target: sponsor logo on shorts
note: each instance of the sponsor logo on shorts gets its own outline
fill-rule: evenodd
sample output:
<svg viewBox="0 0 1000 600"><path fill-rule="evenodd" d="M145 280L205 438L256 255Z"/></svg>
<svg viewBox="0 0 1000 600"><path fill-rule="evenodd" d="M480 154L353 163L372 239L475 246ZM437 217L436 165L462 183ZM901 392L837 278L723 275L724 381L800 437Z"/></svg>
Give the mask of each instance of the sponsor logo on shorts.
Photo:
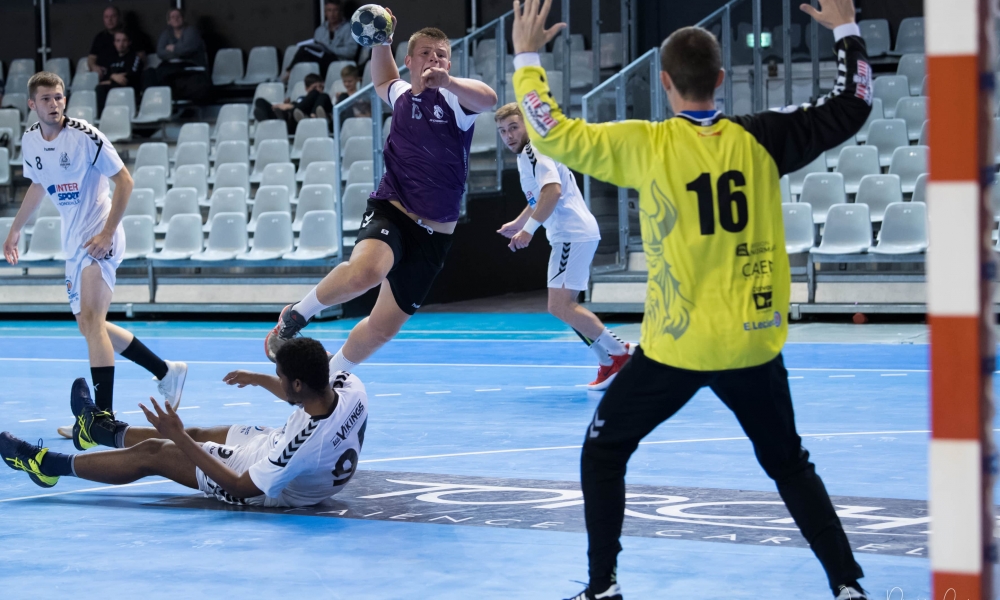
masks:
<svg viewBox="0 0 1000 600"><path fill-rule="evenodd" d="M745 331L754 331L780 327L783 321L781 313L776 311L771 319L767 320L759 321L746 322L742 325Z"/></svg>
<svg viewBox="0 0 1000 600"><path fill-rule="evenodd" d="M558 123L551 115L551 107L546 103L542 101L536 91L530 91L522 100L521 104L523 113L528 119L531 125L542 137L546 137L548 134Z"/></svg>
<svg viewBox="0 0 1000 600"><path fill-rule="evenodd" d="M386 229L382 229L381 232L382 235L389 235L389 231Z"/></svg>
<svg viewBox="0 0 1000 600"><path fill-rule="evenodd" d="M223 447L218 447L217 452L220 459L226 460L232 457L233 453L232 449L222 446Z"/></svg>
<svg viewBox="0 0 1000 600"><path fill-rule="evenodd" d="M73 290L73 282L67 278L66 283L67 294L70 304L79 300L79 293Z"/></svg>
<svg viewBox="0 0 1000 600"><path fill-rule="evenodd" d="M80 193L78 184L74 182L58 184L48 186L47 191L50 197L55 201L57 205L66 206L79 204L80 200Z"/></svg>
<svg viewBox="0 0 1000 600"><path fill-rule="evenodd" d="M373 217L373 212L369 212L364 214L359 229L364 229L370 222Z"/></svg>

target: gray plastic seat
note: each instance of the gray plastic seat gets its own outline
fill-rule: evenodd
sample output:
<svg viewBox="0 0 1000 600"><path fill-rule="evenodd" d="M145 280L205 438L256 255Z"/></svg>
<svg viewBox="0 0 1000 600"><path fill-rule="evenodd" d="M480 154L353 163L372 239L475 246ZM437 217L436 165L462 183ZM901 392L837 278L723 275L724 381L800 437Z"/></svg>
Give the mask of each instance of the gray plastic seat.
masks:
<svg viewBox="0 0 1000 600"><path fill-rule="evenodd" d="M20 58L11 60L8 72L8 81L14 74L26 75L30 76L36 72L35 64L35 60L31 58Z"/></svg>
<svg viewBox="0 0 1000 600"><path fill-rule="evenodd" d="M248 239L246 228L246 214L237 212L221 212L213 215L207 246L203 252L193 255L190 260L208 262L231 260L246 252Z"/></svg>
<svg viewBox="0 0 1000 600"><path fill-rule="evenodd" d="M925 120L922 125L920 131L919 138L918 136L917 144L923 146L929 146L929 120Z"/></svg>
<svg viewBox="0 0 1000 600"><path fill-rule="evenodd" d="M473 136L470 146L470 154L476 154L490 152L495 152L497 145L497 135L494 117L495 111L487 111L477 116L474 127Z"/></svg>
<svg viewBox="0 0 1000 600"><path fill-rule="evenodd" d="M62 251L61 230L61 218L57 216L39 217L35 222L27 252L20 255L19 260L26 262L53 260L65 260L65 256Z"/></svg>
<svg viewBox="0 0 1000 600"><path fill-rule="evenodd" d="M249 156L249 148L246 141L238 141L232 140L219 143L216 150L215 161L217 166L213 171L217 170L218 165L227 164L245 164L249 168L250 163Z"/></svg>
<svg viewBox="0 0 1000 600"><path fill-rule="evenodd" d="M297 44L292 44L286 47L282 55L282 64L281 69L283 72L289 70L292 61L298 49Z"/></svg>
<svg viewBox="0 0 1000 600"><path fill-rule="evenodd" d="M301 62L292 66L287 83L287 87L290 91L294 87L296 83L303 81L306 75L311 74L319 75L321 71L317 62Z"/></svg>
<svg viewBox="0 0 1000 600"><path fill-rule="evenodd" d="M155 220L157 214L157 210L153 190L146 188L139 188L133 187L130 197L123 216L142 215L146 215L151 217Z"/></svg>
<svg viewBox="0 0 1000 600"><path fill-rule="evenodd" d="M242 51L237 48L222 48L217 51L214 59L211 76L213 85L218 86L223 86L232 84L243 77L243 60Z"/></svg>
<svg viewBox="0 0 1000 600"><path fill-rule="evenodd" d="M789 179L790 191L792 195L798 195L802 193L802 186L807 175L813 173L827 173L825 157L821 155L815 159L804 167L796 171L789 173Z"/></svg>
<svg viewBox="0 0 1000 600"><path fill-rule="evenodd" d="M67 117L88 122L89 123L95 123L95 111L92 107L86 106L75 106L77 107L67 108L66 113L65 113Z"/></svg>
<svg viewBox="0 0 1000 600"><path fill-rule="evenodd" d="M920 175L928 172L929 146L910 146L909 147L897 148L892 157L888 173L898 175L901 181L901 188L903 193L913 193L917 180Z"/></svg>
<svg viewBox="0 0 1000 600"><path fill-rule="evenodd" d="M88 71L78 71L74 77L70 87L73 94L75 94L81 91L94 91L99 83L99 73Z"/></svg>
<svg viewBox="0 0 1000 600"><path fill-rule="evenodd" d="M355 183L373 182L373 161L356 161L351 166L348 172L346 183L348 185Z"/></svg>
<svg viewBox="0 0 1000 600"><path fill-rule="evenodd" d="M250 158L255 159L261 143L267 140L279 140L287 142L288 136L287 123L283 120L275 119L258 122L254 134L254 142L251 149Z"/></svg>
<svg viewBox="0 0 1000 600"><path fill-rule="evenodd" d="M101 115L98 125L98 129L107 137L110 142L122 141L130 139L132 130L128 107L119 105L106 105Z"/></svg>
<svg viewBox="0 0 1000 600"><path fill-rule="evenodd" d="M41 201L38 211L38 217L61 217L61 214L56 206L52 197L47 195Z"/></svg>
<svg viewBox="0 0 1000 600"><path fill-rule="evenodd" d="M32 74L13 74L8 77L6 84L6 89L16 93L27 93L27 84Z"/></svg>
<svg viewBox="0 0 1000 600"><path fill-rule="evenodd" d="M265 168L260 182L261 186L268 185L280 185L286 187L289 191L289 196L293 201L296 196L297 189L297 185L295 177L295 166L290 162L284 163L274 163L270 164Z"/></svg>
<svg viewBox="0 0 1000 600"><path fill-rule="evenodd" d="M144 91L138 114L133 119L133 123L154 123L169 120L172 114L172 95L170 86L156 86L148 88Z"/></svg>
<svg viewBox="0 0 1000 600"><path fill-rule="evenodd" d="M177 214L170 219L167 225L163 249L151 257L160 260L185 260L190 258L194 255L202 252L203 246L203 238L201 216L193 214Z"/></svg>
<svg viewBox="0 0 1000 600"><path fill-rule="evenodd" d="M787 254L794 254L807 252L815 246L815 229L811 205L807 202L799 202L795 203L782 203L786 250Z"/></svg>
<svg viewBox="0 0 1000 600"><path fill-rule="evenodd" d="M893 51L893 55L901 55L909 53L920 53L924 52L924 17L909 17L903 19L900 23L897 31L895 47Z"/></svg>
<svg viewBox="0 0 1000 600"><path fill-rule="evenodd" d="M283 255L293 251L293 234L291 224L291 215L287 212L264 212L259 216L251 250L236 257L240 260L255 261L280 259Z"/></svg>
<svg viewBox="0 0 1000 600"><path fill-rule="evenodd" d="M896 74L907 77L911 97L921 95L921 88L925 75L926 77L925 55L921 53L912 53L902 55L897 66Z"/></svg>
<svg viewBox="0 0 1000 600"><path fill-rule="evenodd" d="M304 181L308 165L314 162L331 162L336 160L335 144L332 138L326 137L321 138L309 138L305 143L299 161L299 167L296 176L297 181Z"/></svg>
<svg viewBox="0 0 1000 600"><path fill-rule="evenodd" d="M105 106L126 106L129 110L128 114L130 120L134 118L136 114L136 106L134 89L130 87L110 88L106 99Z"/></svg>
<svg viewBox="0 0 1000 600"><path fill-rule="evenodd" d="M207 221L203 228L205 232L209 232L213 226L214 217L218 214L223 213L240 213L243 217L243 225L245 228L247 221L247 201L244 192L241 188L219 188L214 190L210 202L210 208Z"/></svg>
<svg viewBox="0 0 1000 600"><path fill-rule="evenodd" d="M2 217L0 220L0 239L6 239L12 227L15 217ZM27 236L22 229L22 234L19 239L17 245L18 255L20 256L24 254L26 250L26 246Z"/></svg>
<svg viewBox="0 0 1000 600"><path fill-rule="evenodd" d="M226 104L221 107L217 117L215 127L212 132L211 138L215 140L218 136L218 131L222 123L232 121L249 122L249 104L238 104L233 103Z"/></svg>
<svg viewBox="0 0 1000 600"><path fill-rule="evenodd" d="M831 206L846 202L844 183L844 176L840 173L811 173L806 176L799 201L810 205L810 211L815 223L820 224L825 223L828 210Z"/></svg>
<svg viewBox="0 0 1000 600"><path fill-rule="evenodd" d="M838 161L837 172L843 174L845 192L849 194L856 193L862 176L881 173L878 157L878 149L873 146L852 146L842 150L841 155Z"/></svg>
<svg viewBox="0 0 1000 600"><path fill-rule="evenodd" d="M311 162L307 167L303 185L318 184L330 184L335 190L340 187L336 175L336 163L331 161L319 161L317 162Z"/></svg>
<svg viewBox="0 0 1000 600"><path fill-rule="evenodd" d="M227 141L241 141L249 144L249 126L247 122L241 121L226 121L219 125L217 133L217 145Z"/></svg>
<svg viewBox="0 0 1000 600"><path fill-rule="evenodd" d="M206 123L187 123L181 126L176 144L177 148L183 143L198 142L206 143L206 147L210 143L209 132L209 125ZM176 146L173 151L176 153Z"/></svg>
<svg viewBox="0 0 1000 600"><path fill-rule="evenodd" d="M0 128L6 128L11 130L12 134L12 141L19 146L22 135L22 129L21 116L18 110L13 108L4 108L0 110Z"/></svg>
<svg viewBox="0 0 1000 600"><path fill-rule="evenodd" d="M0 147L0 186L7 186L11 184L10 154L8 148L4 147Z"/></svg>
<svg viewBox="0 0 1000 600"><path fill-rule="evenodd" d="M134 188L145 188L153 190L154 194L154 198L157 204L162 204L167 192L166 175L166 169L161 166L144 166L134 170L133 174Z"/></svg>
<svg viewBox="0 0 1000 600"><path fill-rule="evenodd" d="M342 204L344 213L343 224L344 230L357 231L360 227L362 218L367 206L368 199L373 191L373 187L372 183L351 184L345 188Z"/></svg>
<svg viewBox="0 0 1000 600"><path fill-rule="evenodd" d="M306 140L314 138L327 138L330 136L326 119L316 118L305 118L298 122L295 132L293 144L290 155L292 159L297 159L301 157Z"/></svg>
<svg viewBox="0 0 1000 600"><path fill-rule="evenodd" d="M61 57L56 58L50 58L46 60L43 66L43 70L56 74L65 82L71 82L71 64L69 58Z"/></svg>
<svg viewBox="0 0 1000 600"><path fill-rule="evenodd" d="M912 202L926 202L926 194L927 182L929 178L929 173L923 173L917 177L911 199ZM997 190L998 186L994 185L992 189Z"/></svg>
<svg viewBox="0 0 1000 600"><path fill-rule="evenodd" d="M338 225L336 213L331 210L315 210L307 212L302 220L301 230L298 246L294 252L286 253L282 258L292 260L312 260L334 256L339 251Z"/></svg>
<svg viewBox="0 0 1000 600"><path fill-rule="evenodd" d="M869 213L868 206L864 204L838 204L830 208L819 247L811 249L810 253L831 255L842 254L857 254L867 252L871 246L872 238L872 230Z"/></svg>
<svg viewBox="0 0 1000 600"><path fill-rule="evenodd" d="M175 165L178 168L185 165L201 165L205 167L207 171L210 164L208 144L204 142L187 142L178 144L174 159Z"/></svg>
<svg viewBox="0 0 1000 600"><path fill-rule="evenodd" d="M154 219L147 215L133 215L123 217L121 222L125 234L126 244L123 260L145 258L154 252Z"/></svg>
<svg viewBox="0 0 1000 600"><path fill-rule="evenodd" d="M346 144L342 156L342 179L346 179L347 173L353 163L359 160L371 160L373 153L373 146L372 137L370 136L358 136L351 138Z"/></svg>
<svg viewBox="0 0 1000 600"><path fill-rule="evenodd" d="M895 114L895 118L905 120L907 127L907 133L909 141L915 141L919 139L922 126L927 117L927 98L921 96L915 97L900 98L897 104Z"/></svg>
<svg viewBox="0 0 1000 600"><path fill-rule="evenodd" d="M866 175L861 180L855 202L861 204L866 204L869 208L869 214L872 222L879 222L883 220L883 216L887 207L894 202L902 202L902 191L900 187L900 180L898 175Z"/></svg>
<svg viewBox="0 0 1000 600"><path fill-rule="evenodd" d="M249 166L245 163L223 163L216 166L216 175L214 185L219 188L230 187L236 187L244 190L249 197L251 187L249 181Z"/></svg>
<svg viewBox="0 0 1000 600"><path fill-rule="evenodd" d="M148 142L140 145L137 152L133 170L137 169L144 166L161 166L168 170L169 164L168 147L166 143L158 142Z"/></svg>
<svg viewBox="0 0 1000 600"><path fill-rule="evenodd" d="M921 202L900 202L889 205L886 209L877 245L869 251L878 254L912 254L924 252L928 246L928 237L926 211L926 205Z"/></svg>
<svg viewBox="0 0 1000 600"><path fill-rule="evenodd" d="M260 142L254 166L254 170L251 174L251 182L255 183L260 181L264 170L269 164L278 163L290 163L289 148L289 143L285 140L270 139Z"/></svg>
<svg viewBox="0 0 1000 600"><path fill-rule="evenodd" d="M909 141L906 122L901 119L884 119L875 121L871 124L866 145L878 149L879 165L883 167L889 166L894 151L898 148L908 146Z"/></svg>
<svg viewBox="0 0 1000 600"><path fill-rule="evenodd" d="M893 75L884 75L875 79L873 83L873 91L874 97L882 99L884 116L888 119L895 118L895 109L899 99L910 96L910 90L908 81L905 76Z"/></svg>
<svg viewBox="0 0 1000 600"><path fill-rule="evenodd" d="M861 35L865 42L869 56L874 57L883 56L889 53L890 49L890 37L888 21L884 19L860 20L858 24L861 31Z"/></svg>
<svg viewBox="0 0 1000 600"><path fill-rule="evenodd" d="M789 176L786 174L779 179L779 183L781 199L782 203L792 203L792 198L790 190Z"/></svg>
<svg viewBox="0 0 1000 600"><path fill-rule="evenodd" d="M849 137L841 144L825 152L824 155L825 164L828 169L836 169L839 159L840 153L843 149L856 144L854 137Z"/></svg>
<svg viewBox="0 0 1000 600"><path fill-rule="evenodd" d="M873 98L871 110L868 117L865 122L856 134L855 138L858 143L862 143L866 142L869 128L873 121L884 118L883 105L881 98Z"/></svg>
<svg viewBox="0 0 1000 600"><path fill-rule="evenodd" d="M252 233L256 231L259 218L264 213L282 212L291 214L291 205L289 201L289 190L284 186L261 186L257 191L254 201L253 208L250 220L248 224L248 231Z"/></svg>
<svg viewBox="0 0 1000 600"><path fill-rule="evenodd" d="M204 202L208 196L207 171L204 165L198 164L184 165L177 168L174 180L174 187L193 188L197 190L197 198L198 202Z"/></svg>
<svg viewBox="0 0 1000 600"><path fill-rule="evenodd" d="M364 136L372 136L372 119L369 117L352 117L345 120L341 126L340 131L341 136L340 141L341 150L343 150L348 140L353 137Z"/></svg>
<svg viewBox="0 0 1000 600"><path fill-rule="evenodd" d="M306 87L304 81L299 81L289 88L287 95L293 102L297 99L306 95Z"/></svg>
<svg viewBox="0 0 1000 600"><path fill-rule="evenodd" d="M262 98L272 104L281 103L285 99L284 94L285 89L283 84L279 82L265 82L257 84L251 105L252 107L258 98ZM251 118L253 118L253 114L251 110Z"/></svg>
<svg viewBox="0 0 1000 600"><path fill-rule="evenodd" d="M3 96L2 102L0 102L0 106L5 107L14 108L18 110L19 116L22 120L26 122L28 118L27 94L23 93L8 93Z"/></svg>
<svg viewBox="0 0 1000 600"><path fill-rule="evenodd" d="M325 184L308 184L303 186L299 194L298 204L296 208L295 215L292 225L293 231L297 232L301 230L304 216L310 212L315 211L334 211L336 206L335 201L334 189L331 185Z"/></svg>
<svg viewBox="0 0 1000 600"><path fill-rule="evenodd" d="M235 82L241 85L252 85L272 81L278 77L278 64L277 49L272 46L258 46L251 49L247 59L245 75L237 79Z"/></svg>
<svg viewBox="0 0 1000 600"><path fill-rule="evenodd" d="M162 212L159 223L154 228L154 233L166 233L169 224L173 216L181 214L190 214L197 215L199 219L199 226L200 228L201 211L199 207L198 196L198 192L195 188L175 187L168 191L167 195L164 201Z"/></svg>

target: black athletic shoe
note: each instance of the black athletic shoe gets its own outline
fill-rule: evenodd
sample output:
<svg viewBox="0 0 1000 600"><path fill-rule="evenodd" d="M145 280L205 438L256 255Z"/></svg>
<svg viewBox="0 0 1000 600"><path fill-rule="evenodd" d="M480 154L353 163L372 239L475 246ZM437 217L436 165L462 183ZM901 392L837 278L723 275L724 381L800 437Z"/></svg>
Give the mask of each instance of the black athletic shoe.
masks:
<svg viewBox="0 0 1000 600"><path fill-rule="evenodd" d="M276 361L276 352L285 342L295 337L308 324L308 320L294 310L293 311L291 303L283 309L279 317L278 323L266 337L265 342L265 352L267 356L272 362Z"/></svg>
<svg viewBox="0 0 1000 600"><path fill-rule="evenodd" d="M0 436L0 456L9 467L15 470L26 472L34 483L45 488L52 488L59 480L59 476L47 476L41 473L40 468L41 463L48 449L41 447L42 439L36 446L19 439L7 432L2 432Z"/></svg>
<svg viewBox="0 0 1000 600"><path fill-rule="evenodd" d="M594 593L589 586L578 594L566 600L623 600L620 587L617 583L613 583L608 589L601 593Z"/></svg>
<svg viewBox="0 0 1000 600"><path fill-rule="evenodd" d="M837 594L834 600L869 600L869 597L865 591L858 586L850 585L841 585L836 589Z"/></svg>
<svg viewBox="0 0 1000 600"><path fill-rule="evenodd" d="M72 430L72 438L74 445L78 450L82 451L99 445L92 436L91 429L96 421L104 419L114 421L114 416L109 412L99 410L91 398L89 386L85 378L77 378L74 382L71 389L71 410L75 418Z"/></svg>

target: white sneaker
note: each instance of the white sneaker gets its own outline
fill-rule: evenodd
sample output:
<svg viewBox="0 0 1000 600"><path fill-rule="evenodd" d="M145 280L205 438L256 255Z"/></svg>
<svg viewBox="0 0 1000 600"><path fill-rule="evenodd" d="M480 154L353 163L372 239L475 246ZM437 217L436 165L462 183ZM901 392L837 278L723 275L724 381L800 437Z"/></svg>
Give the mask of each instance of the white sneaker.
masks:
<svg viewBox="0 0 1000 600"><path fill-rule="evenodd" d="M838 589L839 593L835 600L868 600L868 595L863 590L859 590L851 586L840 586Z"/></svg>
<svg viewBox="0 0 1000 600"><path fill-rule="evenodd" d="M61 426L57 428L57 433L61 436L68 439L72 439L73 425L69 425L67 426Z"/></svg>
<svg viewBox="0 0 1000 600"><path fill-rule="evenodd" d="M158 391L171 406L175 411L179 405L187 373L187 366L185 362L164 361L168 367L168 372L158 384Z"/></svg>

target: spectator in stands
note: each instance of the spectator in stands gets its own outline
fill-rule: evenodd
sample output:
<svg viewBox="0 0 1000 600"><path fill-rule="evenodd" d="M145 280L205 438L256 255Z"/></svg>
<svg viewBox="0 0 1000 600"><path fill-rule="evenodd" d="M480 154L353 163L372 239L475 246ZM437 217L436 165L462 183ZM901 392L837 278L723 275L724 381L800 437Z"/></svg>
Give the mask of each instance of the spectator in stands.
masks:
<svg viewBox="0 0 1000 600"><path fill-rule="evenodd" d="M359 46L352 37L349 18L345 18L344 14L347 3L343 6L335 0L327 0L324 6L324 13L325 19L315 31L313 40L309 43L305 43L299 46L289 68L300 62L315 62L319 64L321 74L325 76L330 63L339 60L356 60L358 54ZM283 80L287 82L290 71L286 71L282 76Z"/></svg>
<svg viewBox="0 0 1000 600"><path fill-rule="evenodd" d="M114 42L116 57L108 66L106 72L101 75L101 79L96 89L96 94L99 114L103 109L107 95L112 88L121 87L131 87L134 91L138 86L142 69L142 60L133 48L130 35L125 30L120 30L115 33Z"/></svg>
<svg viewBox="0 0 1000 600"><path fill-rule="evenodd" d="M254 116L259 121L274 119L284 119L292 129L297 122L307 117L330 119L333 113L331 100L329 95L325 93L325 85L323 80L318 74L308 74L304 80L306 94L293 100L275 104L270 104L267 100L260 98L256 100L254 108Z"/></svg>
<svg viewBox="0 0 1000 600"><path fill-rule="evenodd" d="M174 8L169 10L167 17L168 28L161 33L157 46L157 56L166 63L186 63L202 67L207 67L208 63L205 45L198 31L192 26L186 25L183 13L180 9Z"/></svg>
<svg viewBox="0 0 1000 600"><path fill-rule="evenodd" d="M371 105L369 101L365 100L360 100L353 104L352 108L352 112L354 117L371 117Z"/></svg>
<svg viewBox="0 0 1000 600"><path fill-rule="evenodd" d="M186 25L183 13L180 9L172 8L167 13L167 28L161 33L157 45L157 54L162 62L153 70L147 70L143 76L143 89L152 86L171 86L173 99L184 99L199 103L207 102L211 98L212 82L207 70L208 62L205 45L198 30L192 26Z"/></svg>
<svg viewBox="0 0 1000 600"><path fill-rule="evenodd" d="M342 83L346 91L337 93L336 103L358 92L357 91L361 80L361 76L358 68L353 65L347 65L341 69L340 75Z"/></svg>
<svg viewBox="0 0 1000 600"><path fill-rule="evenodd" d="M116 60L118 56L115 45L115 34L122 29L122 21L120 9L116 6L107 6L103 12L103 19L104 29L97 34L92 43L88 57L88 66L90 71L97 72L101 79L107 79L110 64Z"/></svg>

